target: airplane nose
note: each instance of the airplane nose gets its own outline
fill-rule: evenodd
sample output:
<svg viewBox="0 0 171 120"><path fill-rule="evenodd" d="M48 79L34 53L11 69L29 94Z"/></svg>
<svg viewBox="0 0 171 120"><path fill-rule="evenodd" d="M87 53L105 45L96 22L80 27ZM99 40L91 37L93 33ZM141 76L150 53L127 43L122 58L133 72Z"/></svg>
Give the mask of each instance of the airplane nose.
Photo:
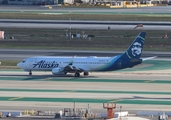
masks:
<svg viewBox="0 0 171 120"><path fill-rule="evenodd" d="M17 67L21 68L21 63L19 63L18 62Z"/></svg>

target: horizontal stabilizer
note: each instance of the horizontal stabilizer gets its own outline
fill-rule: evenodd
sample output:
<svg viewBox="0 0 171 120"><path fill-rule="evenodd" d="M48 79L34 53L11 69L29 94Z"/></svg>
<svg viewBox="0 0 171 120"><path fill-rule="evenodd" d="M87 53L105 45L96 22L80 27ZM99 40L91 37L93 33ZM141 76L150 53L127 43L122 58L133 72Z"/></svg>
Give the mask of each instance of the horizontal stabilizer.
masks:
<svg viewBox="0 0 171 120"><path fill-rule="evenodd" d="M153 59L157 57L158 56L152 56L154 57L142 58L143 61Z"/></svg>

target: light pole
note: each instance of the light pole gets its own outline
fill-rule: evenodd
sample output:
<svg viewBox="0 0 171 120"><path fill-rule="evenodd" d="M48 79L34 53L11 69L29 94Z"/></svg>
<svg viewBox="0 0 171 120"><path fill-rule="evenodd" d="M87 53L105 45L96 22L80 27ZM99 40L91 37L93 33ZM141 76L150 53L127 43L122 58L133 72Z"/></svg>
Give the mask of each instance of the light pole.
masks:
<svg viewBox="0 0 171 120"><path fill-rule="evenodd" d="M75 100L74 103L74 117L76 115L75 108Z"/></svg>
<svg viewBox="0 0 171 120"><path fill-rule="evenodd" d="M85 36L84 35L85 31L82 31L82 34L83 40Z"/></svg>
<svg viewBox="0 0 171 120"><path fill-rule="evenodd" d="M71 39L71 17L70 19L70 41Z"/></svg>
<svg viewBox="0 0 171 120"><path fill-rule="evenodd" d="M66 34L66 38L68 38L68 29L64 30L66 31L65 36Z"/></svg>
<svg viewBox="0 0 171 120"><path fill-rule="evenodd" d="M120 106L120 120L122 119L121 116L121 112L122 106Z"/></svg>

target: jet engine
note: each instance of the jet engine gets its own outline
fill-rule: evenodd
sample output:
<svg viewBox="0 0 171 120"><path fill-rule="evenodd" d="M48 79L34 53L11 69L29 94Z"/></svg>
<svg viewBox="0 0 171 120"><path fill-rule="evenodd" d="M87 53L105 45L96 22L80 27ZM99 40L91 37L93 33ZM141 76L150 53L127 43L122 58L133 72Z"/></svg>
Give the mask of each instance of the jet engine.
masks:
<svg viewBox="0 0 171 120"><path fill-rule="evenodd" d="M52 70L52 74L55 75L59 75L64 74L64 69L60 68L53 68Z"/></svg>

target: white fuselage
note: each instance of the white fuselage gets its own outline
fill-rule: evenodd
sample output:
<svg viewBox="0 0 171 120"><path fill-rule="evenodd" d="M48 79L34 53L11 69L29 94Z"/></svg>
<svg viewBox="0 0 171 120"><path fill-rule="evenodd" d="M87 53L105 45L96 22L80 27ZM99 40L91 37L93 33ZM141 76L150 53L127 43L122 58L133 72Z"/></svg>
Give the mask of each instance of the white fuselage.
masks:
<svg viewBox="0 0 171 120"><path fill-rule="evenodd" d="M92 56L88 57L56 57L51 57L43 56L41 57L34 57L28 58L19 63L18 64L17 66L25 70L26 71L35 71L33 70L40 71L52 71L53 68L63 68L67 66L71 62L72 62L72 66L73 65L80 68L84 69L86 71L98 71L98 68L102 67L108 64L110 64L111 60L112 60L116 57L96 57Z"/></svg>

